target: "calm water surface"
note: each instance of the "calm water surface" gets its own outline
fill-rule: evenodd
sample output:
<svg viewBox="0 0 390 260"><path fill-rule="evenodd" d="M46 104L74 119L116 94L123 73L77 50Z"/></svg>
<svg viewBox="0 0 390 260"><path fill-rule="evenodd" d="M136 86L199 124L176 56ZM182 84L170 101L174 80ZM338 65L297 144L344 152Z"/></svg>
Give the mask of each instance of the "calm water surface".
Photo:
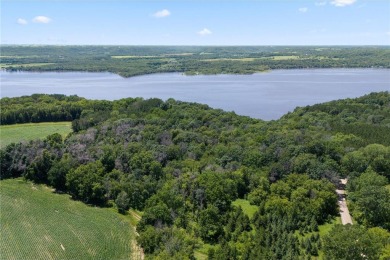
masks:
<svg viewBox="0 0 390 260"><path fill-rule="evenodd" d="M36 73L32 72L0 72L1 80L1 97L14 97L38 93L76 95L92 99L99 99L114 100L127 97L141 97L145 98L156 97L163 99L173 98L178 100L203 103L215 108L221 108L227 111L234 111L238 114L245 115L266 120L277 119L298 106L305 106L337 99L358 97L376 91L390 91L390 70L380 69L304 69L302 70L279 70L251 75L213 75L185 76L179 73L156 74L127 78L122 78L117 75L109 73L55 72Z"/></svg>

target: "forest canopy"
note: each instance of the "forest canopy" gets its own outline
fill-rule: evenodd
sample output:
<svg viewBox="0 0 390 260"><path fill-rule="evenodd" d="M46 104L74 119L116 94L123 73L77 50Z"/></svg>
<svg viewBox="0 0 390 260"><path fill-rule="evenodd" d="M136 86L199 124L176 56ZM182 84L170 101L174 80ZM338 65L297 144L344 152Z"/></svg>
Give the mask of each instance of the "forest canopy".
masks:
<svg viewBox="0 0 390 260"><path fill-rule="evenodd" d="M325 253L329 259L346 259L364 254L374 259L389 257L390 203L390 92L380 92L353 99L347 99L299 108L276 121L266 122L211 108L206 105L172 100L129 98L113 101L91 100L73 96L39 94L15 98L1 98L0 103L2 109L1 124L55 121L72 121L73 133L64 139L57 133L40 140L10 144L0 151L1 178L23 177L36 182L49 184L58 191L69 193L73 198L92 205L113 206L124 214L129 208L142 211L143 215L137 226L138 241L147 255L159 259L193 259L195 252L202 251L210 259L305 259ZM335 226L326 237L319 234L319 226L329 223L338 215L336 188L341 177L349 177L347 188L352 214L357 223L351 227ZM347 247L357 239L364 249L351 256L334 241L340 241ZM237 205L237 201L245 201L256 211L248 215L247 208Z"/></svg>

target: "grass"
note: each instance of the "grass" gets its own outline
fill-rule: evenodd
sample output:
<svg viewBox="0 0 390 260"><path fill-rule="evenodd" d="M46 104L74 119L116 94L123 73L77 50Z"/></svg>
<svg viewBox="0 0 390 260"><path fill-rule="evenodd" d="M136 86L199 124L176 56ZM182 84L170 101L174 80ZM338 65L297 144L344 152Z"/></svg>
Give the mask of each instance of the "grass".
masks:
<svg viewBox="0 0 390 260"><path fill-rule="evenodd" d="M0 55L0 60L6 58L18 59L29 58L35 58L40 57L39 55L35 55L21 56L4 55Z"/></svg>
<svg viewBox="0 0 390 260"><path fill-rule="evenodd" d="M284 56L273 56L272 59L275 60L295 60L300 59L300 57L295 55L288 55Z"/></svg>
<svg viewBox="0 0 390 260"><path fill-rule="evenodd" d="M262 59L260 58L216 58L214 59L203 59L202 61L214 62L221 61L239 61L246 62L255 61L257 59Z"/></svg>
<svg viewBox="0 0 390 260"><path fill-rule="evenodd" d="M322 237L330 232L331 229L337 224L342 224L341 219L341 217L336 217L331 221L322 225L319 225L318 228L320 236L321 237Z"/></svg>
<svg viewBox="0 0 390 260"><path fill-rule="evenodd" d="M10 64L0 63L0 69L7 68L13 68L30 67L38 67L46 65L51 65L56 63L35 63L19 64Z"/></svg>
<svg viewBox="0 0 390 260"><path fill-rule="evenodd" d="M249 201L247 200L242 199L238 199L234 201L233 200L232 205L239 207L237 206L241 206L242 209L244 213L245 214L246 214L251 220L253 216L258 209L258 207L254 205L250 205Z"/></svg>
<svg viewBox="0 0 390 260"><path fill-rule="evenodd" d="M157 56L157 55L120 55L116 55L110 57L113 59L129 59L146 58L162 58L169 57L186 56L191 56L194 54L192 53L174 53L170 54L162 54Z"/></svg>
<svg viewBox="0 0 390 260"><path fill-rule="evenodd" d="M321 239L330 232L331 229L337 224L342 224L341 219L341 217L336 217L331 221L322 225L320 225L318 226L319 232L318 230ZM319 260L324 259L324 253L322 250L318 250L319 255L318 258Z"/></svg>
<svg viewBox="0 0 390 260"><path fill-rule="evenodd" d="M303 235L298 232L300 231L295 231L295 234L299 240L306 239L315 234L319 234L321 239L330 232L331 229L337 224L341 224L341 217L335 217L330 221L321 225L318 226L318 231L316 232L312 232L304 233ZM324 253L323 251L319 249L318 252L318 257L311 256L313 257L310 259L316 259L320 260L324 259Z"/></svg>
<svg viewBox="0 0 390 260"><path fill-rule="evenodd" d="M299 57L301 56L291 55L286 55L284 56L272 56L268 57L252 58L246 57L248 58L223 58L205 59L201 61L205 61L214 62L219 61L237 61L248 62L252 62L258 60L272 59L273 60L293 60L304 59Z"/></svg>
<svg viewBox="0 0 390 260"><path fill-rule="evenodd" d="M54 194L51 189L44 185L36 185L20 178L0 181L0 204L1 208L0 215L0 243L1 259L112 259L131 259L134 239L133 229L127 217L118 214L113 209L92 207L86 205L80 202L71 200L69 195Z"/></svg>
<svg viewBox="0 0 390 260"><path fill-rule="evenodd" d="M204 244L202 247L194 251L194 255L195 259L200 260L205 260L207 259L208 251L212 246L209 244Z"/></svg>
<svg viewBox="0 0 390 260"><path fill-rule="evenodd" d="M215 247L209 244L205 243L201 245L201 247L196 250L195 249L194 255L195 259L200 260L206 260L207 258L208 252L211 248L215 248Z"/></svg>
<svg viewBox="0 0 390 260"><path fill-rule="evenodd" d="M194 254L195 259L200 260L206 260L207 258L207 254L202 253L199 251L195 251Z"/></svg>
<svg viewBox="0 0 390 260"><path fill-rule="evenodd" d="M72 131L71 126L71 122L57 122L53 123L30 123L26 124L4 125L0 125L0 149L11 143L16 143L22 141L27 141L37 139L42 139L51 134L58 133L64 137Z"/></svg>
<svg viewBox="0 0 390 260"><path fill-rule="evenodd" d="M163 54L161 55L167 57L174 56L191 56L195 53L172 53L170 54Z"/></svg>
<svg viewBox="0 0 390 260"><path fill-rule="evenodd" d="M145 58L160 58L160 56L144 56L128 55L118 55L116 56L111 56L112 59L130 59Z"/></svg>
<svg viewBox="0 0 390 260"><path fill-rule="evenodd" d="M129 219L131 224L134 226L136 226L141 219L141 218L143 214L143 212L136 210L132 209L131 208L128 212Z"/></svg>
<svg viewBox="0 0 390 260"><path fill-rule="evenodd" d="M250 205L249 201L244 199L238 199L234 201L233 200L232 205L237 207L240 206L245 214L252 220L253 216L258 209L258 207L253 205ZM209 249L215 247L211 245L206 243L202 243L199 248L195 250L194 255L197 260L203 260L207 259L207 257Z"/></svg>

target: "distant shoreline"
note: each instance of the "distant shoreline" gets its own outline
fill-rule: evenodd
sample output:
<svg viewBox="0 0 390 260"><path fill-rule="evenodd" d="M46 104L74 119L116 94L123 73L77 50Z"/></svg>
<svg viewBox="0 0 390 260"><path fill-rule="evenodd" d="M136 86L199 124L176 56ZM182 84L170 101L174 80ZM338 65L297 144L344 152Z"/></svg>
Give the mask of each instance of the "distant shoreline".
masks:
<svg viewBox="0 0 390 260"><path fill-rule="evenodd" d="M221 76L225 75L236 76L234 75L241 76L249 76L259 74L263 74L270 73L276 71L291 70L331 70L335 69L335 70L339 69L350 70L389 70L390 72L390 68L369 68L343 67L341 68L300 68L278 69L271 69L252 73L248 74L230 73L203 74L188 74L184 72L160 72L143 74L125 77L115 72L105 71L93 71L73 70L75 71L69 70L57 70L59 71L53 70L49 71L35 70L22 70L24 69L16 70L10 70L3 68L0 69L0 72L5 73L60 73L58 74L65 73L80 73L84 74L95 73L105 73L118 76L125 79L128 78L133 78L147 76L156 75L179 74L183 76L191 77L202 76Z"/></svg>
<svg viewBox="0 0 390 260"><path fill-rule="evenodd" d="M29 46L8 45L1 47L0 68L10 71L35 71L44 72L48 71L63 72L67 71L78 72L109 72L117 74L124 78L159 73L182 73L186 75L210 75L227 74L248 75L282 69L298 69L371 68L390 68L390 46L384 46L83 46L65 46L51 45L41 46L37 45Z"/></svg>

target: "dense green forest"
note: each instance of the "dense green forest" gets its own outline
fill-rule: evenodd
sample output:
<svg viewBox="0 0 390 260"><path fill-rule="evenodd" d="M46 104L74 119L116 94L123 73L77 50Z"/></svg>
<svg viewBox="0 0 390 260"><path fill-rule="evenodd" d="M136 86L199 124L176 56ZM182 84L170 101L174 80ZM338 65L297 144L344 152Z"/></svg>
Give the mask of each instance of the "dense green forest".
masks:
<svg viewBox="0 0 390 260"><path fill-rule="evenodd" d="M92 72L109 71L125 77L154 73L171 72L182 72L190 75L197 74L250 74L271 69L314 68L390 68L390 48L386 46L364 46L360 47L344 46L235 46L218 47L208 46L203 47L197 46L70 46L27 46L3 45L1 48L0 67L9 71L87 71Z"/></svg>
<svg viewBox="0 0 390 260"><path fill-rule="evenodd" d="M113 101L89 100L75 96L51 95L37 95L1 99L1 124L52 121L72 121L73 132L65 140L58 134L49 135L47 139L11 144L0 151L1 178L23 177L36 182L49 184L58 191L70 193L74 199L97 206L114 206L124 215L129 208L142 211L143 215L137 226L138 240L147 257L158 259L193 259L199 252L209 259L314 259L321 256L325 259L390 259L390 92L372 93L359 98L341 100L299 108L276 121L267 122L208 107L204 105L173 100L130 98ZM339 214L335 190L341 177L349 177L347 188L349 206L355 222L352 226L334 225L328 234L322 235L318 228L332 221ZM249 202L256 210L253 215L235 203L238 199ZM13 50L12 55L22 55L23 51L33 51L34 47L17 48L9 47L2 55ZM123 54L113 52L114 47L107 47L110 51L109 56ZM339 53L348 53L351 49L342 47ZM370 50L387 54L388 49ZM361 56L364 49L353 49ZM44 47L36 47L37 56ZM322 55L330 54L324 48ZM187 52L196 52L189 47Z"/></svg>

